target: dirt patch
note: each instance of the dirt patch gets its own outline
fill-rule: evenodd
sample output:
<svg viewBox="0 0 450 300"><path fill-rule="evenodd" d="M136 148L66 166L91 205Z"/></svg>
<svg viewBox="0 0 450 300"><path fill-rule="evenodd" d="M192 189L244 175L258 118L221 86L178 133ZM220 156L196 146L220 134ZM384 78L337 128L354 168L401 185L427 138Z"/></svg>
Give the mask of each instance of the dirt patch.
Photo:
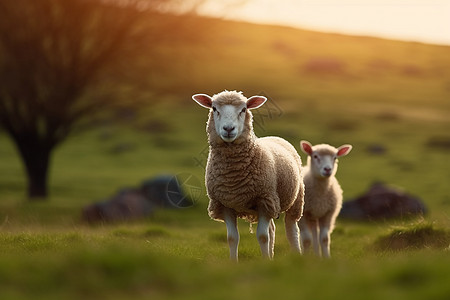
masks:
<svg viewBox="0 0 450 300"><path fill-rule="evenodd" d="M292 59L298 56L299 55L298 50L291 46L290 44L283 41L274 41L276 42L272 43L272 49L274 50L278 53L287 58Z"/></svg>
<svg viewBox="0 0 450 300"><path fill-rule="evenodd" d="M423 69L418 66L409 64L407 65L402 66L401 70L401 74L404 75L411 77L419 77L424 75L425 73Z"/></svg>
<svg viewBox="0 0 450 300"><path fill-rule="evenodd" d="M430 249L444 249L450 247L450 232L442 229L437 229L431 224L420 224L411 227L396 229L387 235L379 238L375 243L375 249L379 251L402 251L407 250Z"/></svg>
<svg viewBox="0 0 450 300"><path fill-rule="evenodd" d="M346 67L344 62L337 58L331 57L315 57L306 62L304 66L304 70L309 74L320 75L345 75L345 67Z"/></svg>
<svg viewBox="0 0 450 300"><path fill-rule="evenodd" d="M340 119L336 119L327 124L328 128L332 130L341 131L352 131L357 130L360 126L358 123L358 122Z"/></svg>
<svg viewBox="0 0 450 300"><path fill-rule="evenodd" d="M390 111L381 111L381 112L374 116L378 119L384 121L397 121L401 119L400 115L396 112Z"/></svg>
<svg viewBox="0 0 450 300"><path fill-rule="evenodd" d="M432 136L434 137L430 137L426 143L426 146L429 148L446 150L450 150L450 136Z"/></svg>
<svg viewBox="0 0 450 300"><path fill-rule="evenodd" d="M408 119L410 120L425 121L439 122L448 123L450 120L448 116L448 110L444 109L427 107L428 108L420 107L415 107L403 105L382 103L364 103L364 104L352 107L353 111L356 113L364 114L375 117L377 119L385 121L396 121Z"/></svg>

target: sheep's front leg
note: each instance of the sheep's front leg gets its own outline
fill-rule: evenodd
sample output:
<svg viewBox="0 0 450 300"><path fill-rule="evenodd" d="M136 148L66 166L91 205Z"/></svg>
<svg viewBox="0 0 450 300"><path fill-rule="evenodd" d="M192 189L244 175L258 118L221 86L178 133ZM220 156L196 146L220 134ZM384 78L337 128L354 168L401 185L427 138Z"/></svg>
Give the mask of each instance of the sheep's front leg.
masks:
<svg viewBox="0 0 450 300"><path fill-rule="evenodd" d="M274 255L275 233L276 227L273 219L271 219L269 227L269 256L272 260L274 256Z"/></svg>
<svg viewBox="0 0 450 300"><path fill-rule="evenodd" d="M229 247L230 255L230 259L237 262L238 260L238 254L239 234L237 224L237 218L236 214L233 210L229 209L225 209L224 219L227 230L227 239Z"/></svg>
<svg viewBox="0 0 450 300"><path fill-rule="evenodd" d="M262 256L266 258L271 258L269 250L269 229L272 219L268 217L263 213L260 212L258 216L257 234L257 238L260 245Z"/></svg>
<svg viewBox="0 0 450 300"><path fill-rule="evenodd" d="M286 235L289 243L292 249L296 252L301 253L301 250L299 240L299 229L296 221L294 217L293 217L287 213L286 212L285 219L285 225Z"/></svg>

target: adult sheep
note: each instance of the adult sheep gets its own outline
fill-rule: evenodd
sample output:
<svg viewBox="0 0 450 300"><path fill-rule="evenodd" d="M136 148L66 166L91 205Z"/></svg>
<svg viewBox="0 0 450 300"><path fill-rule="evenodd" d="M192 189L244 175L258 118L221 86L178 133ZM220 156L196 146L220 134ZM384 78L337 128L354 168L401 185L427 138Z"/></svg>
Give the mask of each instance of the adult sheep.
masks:
<svg viewBox="0 0 450 300"><path fill-rule="evenodd" d="M308 155L307 165L305 168L304 178L305 188L305 199L304 214L299 222L299 226L301 231L301 244L304 251L308 250L313 243L314 252L319 256L330 257L330 236L334 228L336 218L342 206L343 192L335 176L337 169L338 158L346 155L351 151L352 146L347 144L336 148L327 144L321 144L313 146L308 141L300 141L301 150Z"/></svg>
<svg viewBox="0 0 450 300"><path fill-rule="evenodd" d="M241 92L231 91L225 91L211 97L205 94L197 94L192 97L198 104L210 110L206 128L209 146L209 154L207 162L205 178L207 193L210 200L208 208L209 215L212 219L225 222L231 259L237 261L239 237L237 225L237 218L243 218L251 223L258 222L256 233L263 257L272 259L274 254L275 226L273 218L278 218L281 212L286 212L285 221L286 232L289 243L295 251L300 252L298 227L297 222L302 215L304 190L301 172L301 159L293 146L282 138L276 137L257 138L253 130L253 118L250 110L259 108L268 100L262 96L254 96L247 99Z"/></svg>

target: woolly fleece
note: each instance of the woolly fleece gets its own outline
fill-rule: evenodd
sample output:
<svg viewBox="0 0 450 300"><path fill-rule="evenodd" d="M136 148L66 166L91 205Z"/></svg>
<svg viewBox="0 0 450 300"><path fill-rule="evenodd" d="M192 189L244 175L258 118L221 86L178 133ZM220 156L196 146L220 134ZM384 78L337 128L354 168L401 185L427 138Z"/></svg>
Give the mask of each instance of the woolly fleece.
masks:
<svg viewBox="0 0 450 300"><path fill-rule="evenodd" d="M335 167L333 175L327 178L316 178L310 170L311 168L311 157L308 155L307 164L304 170L305 197L304 212L304 218L307 220L316 220L328 216L330 221L330 234L334 228L335 220L342 206L343 193L342 189L335 176L336 171ZM328 154L333 155L337 153L337 149L327 144L320 144L312 147L314 152L324 155Z"/></svg>
<svg viewBox="0 0 450 300"><path fill-rule="evenodd" d="M258 209L263 209L269 218L278 218L281 212L286 212L298 221L302 215L304 190L301 172L301 159L294 147L282 138L276 137L257 138L253 130L253 121L252 114L248 109L246 112L244 132L232 143L225 143L216 133L213 114L211 109L206 129L210 146L205 178L208 196L210 200L208 208L209 217L219 221L224 221L224 207L230 208L236 211L238 217L245 219L250 222L258 222ZM248 100L240 93L226 91L213 96L213 104L236 104Z"/></svg>

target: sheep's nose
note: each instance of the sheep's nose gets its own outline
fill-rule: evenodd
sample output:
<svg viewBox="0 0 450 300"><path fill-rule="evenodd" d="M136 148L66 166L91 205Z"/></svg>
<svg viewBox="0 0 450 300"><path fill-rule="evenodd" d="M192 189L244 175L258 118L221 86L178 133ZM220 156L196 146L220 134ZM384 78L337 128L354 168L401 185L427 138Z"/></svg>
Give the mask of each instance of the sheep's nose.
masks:
<svg viewBox="0 0 450 300"><path fill-rule="evenodd" d="M327 167L324 167L324 171L328 173L331 172L331 168Z"/></svg>
<svg viewBox="0 0 450 300"><path fill-rule="evenodd" d="M236 128L233 126L223 126L223 128L226 132L230 133Z"/></svg>

